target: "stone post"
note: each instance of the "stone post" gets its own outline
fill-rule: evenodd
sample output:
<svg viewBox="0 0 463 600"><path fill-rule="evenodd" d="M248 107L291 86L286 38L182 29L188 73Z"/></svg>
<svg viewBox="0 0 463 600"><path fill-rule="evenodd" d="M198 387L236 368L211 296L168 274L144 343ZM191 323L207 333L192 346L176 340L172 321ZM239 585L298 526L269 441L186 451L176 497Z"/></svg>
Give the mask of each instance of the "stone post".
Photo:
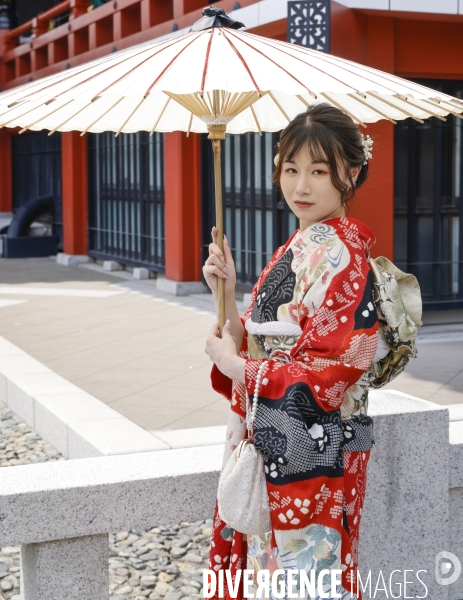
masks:
<svg viewBox="0 0 463 600"><path fill-rule="evenodd" d="M61 600L65 598L84 600L108 600L109 592L108 560L109 556L109 534L101 534L39 543L25 544L21 546L21 594L22 600Z"/></svg>
<svg viewBox="0 0 463 600"><path fill-rule="evenodd" d="M371 598L414 598L425 597L434 600L448 600L448 586L437 584L435 576L436 554L448 550L449 480L449 417L448 410L433 403L391 390L370 392L369 415L373 417L375 442L368 467L366 494L360 529L359 567L362 580L366 580L371 570ZM369 587L362 597L370 598ZM418 572L428 591L416 576ZM379 578L378 593L373 593ZM379 590L384 588L381 575L388 593Z"/></svg>

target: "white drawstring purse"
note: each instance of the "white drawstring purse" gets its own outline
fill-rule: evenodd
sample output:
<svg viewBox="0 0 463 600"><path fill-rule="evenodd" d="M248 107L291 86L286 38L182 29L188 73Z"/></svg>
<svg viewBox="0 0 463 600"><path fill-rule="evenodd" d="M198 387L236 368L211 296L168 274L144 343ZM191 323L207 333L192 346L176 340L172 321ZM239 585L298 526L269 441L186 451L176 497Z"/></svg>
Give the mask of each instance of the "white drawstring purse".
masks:
<svg viewBox="0 0 463 600"><path fill-rule="evenodd" d="M263 370L267 364L265 360L260 366L257 376L250 422L247 438L241 441L227 462L221 474L218 489L218 510L220 518L230 527L244 534L263 534L272 530L269 502L262 455L255 447L252 441L254 424L258 403L258 394Z"/></svg>

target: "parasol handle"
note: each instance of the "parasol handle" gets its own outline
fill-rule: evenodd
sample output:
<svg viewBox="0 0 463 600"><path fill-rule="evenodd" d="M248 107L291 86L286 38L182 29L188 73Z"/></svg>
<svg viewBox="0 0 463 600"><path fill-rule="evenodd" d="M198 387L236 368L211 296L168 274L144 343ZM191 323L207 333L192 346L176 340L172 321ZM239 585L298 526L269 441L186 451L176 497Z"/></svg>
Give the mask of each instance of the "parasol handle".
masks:
<svg viewBox="0 0 463 600"><path fill-rule="evenodd" d="M217 244L223 253L223 215L222 192L221 154L221 140L225 138L226 125L213 125L209 127L209 139L213 139L214 165L215 199L217 238ZM218 276L217 301L217 314L220 333L225 323L225 280Z"/></svg>

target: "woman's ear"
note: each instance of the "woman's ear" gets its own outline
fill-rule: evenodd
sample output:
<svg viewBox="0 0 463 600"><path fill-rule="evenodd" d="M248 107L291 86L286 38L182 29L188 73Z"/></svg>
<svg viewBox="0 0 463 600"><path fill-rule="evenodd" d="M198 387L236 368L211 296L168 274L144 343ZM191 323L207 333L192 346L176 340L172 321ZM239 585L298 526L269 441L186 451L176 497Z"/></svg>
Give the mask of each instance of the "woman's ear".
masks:
<svg viewBox="0 0 463 600"><path fill-rule="evenodd" d="M351 169L351 176L354 183L355 185L358 176L360 172L362 167L360 166L359 166Z"/></svg>

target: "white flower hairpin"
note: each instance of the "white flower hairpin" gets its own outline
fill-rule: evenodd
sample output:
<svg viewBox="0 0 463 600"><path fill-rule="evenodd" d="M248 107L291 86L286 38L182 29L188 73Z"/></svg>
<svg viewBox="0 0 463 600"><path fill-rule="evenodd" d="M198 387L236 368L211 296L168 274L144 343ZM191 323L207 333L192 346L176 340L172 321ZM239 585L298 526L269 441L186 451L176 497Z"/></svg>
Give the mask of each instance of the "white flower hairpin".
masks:
<svg viewBox="0 0 463 600"><path fill-rule="evenodd" d="M362 138L362 147L365 159L363 164L365 165L369 162L367 161L372 158L372 151L373 141L369 135L368 134L365 138L361 132L360 134Z"/></svg>
<svg viewBox="0 0 463 600"><path fill-rule="evenodd" d="M275 167L278 167L279 161L280 156L279 151L280 142L277 142L277 153L274 158L274 163Z"/></svg>

